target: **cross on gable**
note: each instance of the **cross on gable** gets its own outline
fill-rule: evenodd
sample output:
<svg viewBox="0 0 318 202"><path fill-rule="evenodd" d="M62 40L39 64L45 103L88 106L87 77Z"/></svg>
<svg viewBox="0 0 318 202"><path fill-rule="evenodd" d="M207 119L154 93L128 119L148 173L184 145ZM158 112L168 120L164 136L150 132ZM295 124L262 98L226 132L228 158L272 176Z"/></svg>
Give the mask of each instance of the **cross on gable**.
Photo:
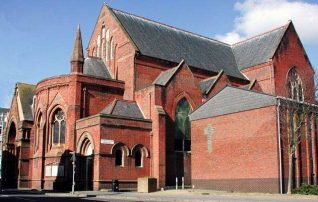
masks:
<svg viewBox="0 0 318 202"><path fill-rule="evenodd" d="M213 125L209 124L205 127L204 132L204 133L207 137L207 144L208 152L211 153L212 151L212 139L215 129L211 126Z"/></svg>

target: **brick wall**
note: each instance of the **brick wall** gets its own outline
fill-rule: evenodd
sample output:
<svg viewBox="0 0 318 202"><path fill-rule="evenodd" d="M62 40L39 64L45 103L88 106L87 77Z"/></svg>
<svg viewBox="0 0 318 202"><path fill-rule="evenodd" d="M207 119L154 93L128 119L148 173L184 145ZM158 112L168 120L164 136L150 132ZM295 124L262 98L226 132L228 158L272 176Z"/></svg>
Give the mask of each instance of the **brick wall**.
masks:
<svg viewBox="0 0 318 202"><path fill-rule="evenodd" d="M270 107L262 108L205 119L193 121L191 130L192 140L192 183L197 188L206 188L219 190L257 192L270 192L275 193L279 192L279 175L278 156L276 110L276 105ZM214 133L212 137L212 152L209 154L208 147L207 137L205 134L205 129L209 123L214 129Z"/></svg>

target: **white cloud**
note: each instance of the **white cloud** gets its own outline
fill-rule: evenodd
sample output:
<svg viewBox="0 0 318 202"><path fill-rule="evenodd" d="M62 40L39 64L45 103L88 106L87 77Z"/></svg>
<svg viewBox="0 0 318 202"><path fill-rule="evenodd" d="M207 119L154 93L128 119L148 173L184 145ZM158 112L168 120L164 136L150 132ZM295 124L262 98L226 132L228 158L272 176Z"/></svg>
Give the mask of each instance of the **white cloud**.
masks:
<svg viewBox="0 0 318 202"><path fill-rule="evenodd" d="M240 16L236 17L234 23L234 27L232 31L223 35L216 35L215 37L220 40L229 43L237 42L241 40L261 33L283 25L287 24L288 20L292 20L301 39L305 43L314 43L318 44L318 4L308 3L302 1L280 0L244 0L246 1L236 3L234 8L240 12Z"/></svg>
<svg viewBox="0 0 318 202"><path fill-rule="evenodd" d="M216 35L215 38L219 40L227 43L232 44L239 41L243 40L244 38L241 37L240 34L235 31L231 32L229 32L224 35Z"/></svg>

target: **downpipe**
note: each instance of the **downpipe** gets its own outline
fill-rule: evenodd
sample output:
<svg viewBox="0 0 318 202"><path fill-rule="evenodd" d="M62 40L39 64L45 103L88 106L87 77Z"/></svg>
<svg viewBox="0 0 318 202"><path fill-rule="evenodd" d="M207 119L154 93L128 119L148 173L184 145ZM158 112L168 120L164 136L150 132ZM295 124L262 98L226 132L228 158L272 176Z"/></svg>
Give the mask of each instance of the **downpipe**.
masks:
<svg viewBox="0 0 318 202"><path fill-rule="evenodd" d="M283 194L283 187L282 183L283 179L282 174L282 153L281 140L281 136L280 119L280 100L281 99L277 98L277 125L278 139L279 137L278 141L278 145L279 149L278 147L279 155L279 178L280 194Z"/></svg>

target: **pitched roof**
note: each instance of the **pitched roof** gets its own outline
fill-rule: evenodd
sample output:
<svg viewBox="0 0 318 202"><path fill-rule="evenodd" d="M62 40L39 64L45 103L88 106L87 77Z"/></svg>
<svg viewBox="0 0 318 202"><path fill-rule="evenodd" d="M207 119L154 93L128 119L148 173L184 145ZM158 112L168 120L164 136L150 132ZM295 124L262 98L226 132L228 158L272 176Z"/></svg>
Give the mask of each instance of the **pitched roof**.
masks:
<svg viewBox="0 0 318 202"><path fill-rule="evenodd" d="M215 76L213 77L211 77L202 81L199 83L200 89L202 94L206 94L206 93L211 86L214 85L214 84L217 79Z"/></svg>
<svg viewBox="0 0 318 202"><path fill-rule="evenodd" d="M283 26L271 31L265 33L235 44L232 47L236 60L238 68L242 70L249 67L264 63L273 57L276 50L277 49L284 34L289 25L290 24Z"/></svg>
<svg viewBox="0 0 318 202"><path fill-rule="evenodd" d="M106 79L110 79L112 78L108 70L108 69L105 64L100 58L96 58L88 57L89 58L85 58L83 69L83 74L99 77L102 77Z"/></svg>
<svg viewBox="0 0 318 202"><path fill-rule="evenodd" d="M202 105L200 106L190 114L190 121L196 120L218 116L248 110L269 106L276 104L276 97L266 94L252 91L235 87L227 86L222 90Z"/></svg>
<svg viewBox="0 0 318 202"><path fill-rule="evenodd" d="M113 115L118 116L127 117L131 118L144 119L144 117L139 107L136 102L130 101L118 100L114 100L113 102L104 108L101 112L101 114Z"/></svg>
<svg viewBox="0 0 318 202"><path fill-rule="evenodd" d="M185 59L190 66L201 69L213 72L218 72L223 69L227 75L243 79L246 79L240 72L237 67L234 55L231 46L227 44L202 36L163 24L141 17L111 8L109 8L121 24L140 52L143 55L177 63L183 59Z"/></svg>
<svg viewBox="0 0 318 202"><path fill-rule="evenodd" d="M33 98L35 94L35 90L36 86L31 84L21 83L17 83L16 86L18 90L20 100L17 101L20 102L21 106L22 114L24 116L19 118L22 120L33 121L34 119L32 106L33 102Z"/></svg>
<svg viewBox="0 0 318 202"><path fill-rule="evenodd" d="M212 88L222 75L223 74L223 70L221 70L218 75L205 79L201 81L200 81L199 85L200 87L201 93L206 95L207 94L209 93Z"/></svg>
<svg viewBox="0 0 318 202"><path fill-rule="evenodd" d="M171 69L161 72L158 77L154 80L153 84L156 85L158 85L165 86L170 80L177 71L184 63L186 61L182 60L179 64L179 65Z"/></svg>

